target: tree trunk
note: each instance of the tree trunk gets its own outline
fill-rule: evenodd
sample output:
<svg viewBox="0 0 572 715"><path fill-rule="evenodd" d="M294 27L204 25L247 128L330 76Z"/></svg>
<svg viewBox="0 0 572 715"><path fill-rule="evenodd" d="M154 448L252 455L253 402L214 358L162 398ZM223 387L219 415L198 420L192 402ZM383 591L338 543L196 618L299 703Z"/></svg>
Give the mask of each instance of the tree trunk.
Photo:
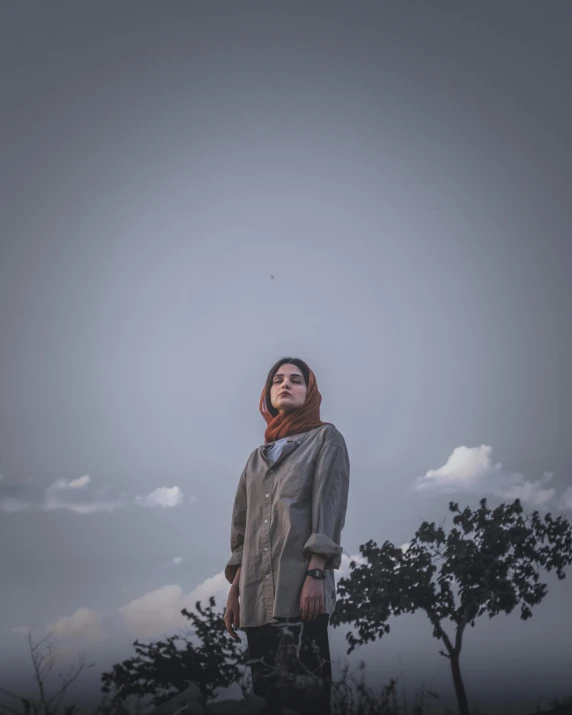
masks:
<svg viewBox="0 0 572 715"><path fill-rule="evenodd" d="M459 715L469 715L469 709L468 702L462 677L460 667L460 652L453 651L450 655L450 660L453 680L459 708Z"/></svg>

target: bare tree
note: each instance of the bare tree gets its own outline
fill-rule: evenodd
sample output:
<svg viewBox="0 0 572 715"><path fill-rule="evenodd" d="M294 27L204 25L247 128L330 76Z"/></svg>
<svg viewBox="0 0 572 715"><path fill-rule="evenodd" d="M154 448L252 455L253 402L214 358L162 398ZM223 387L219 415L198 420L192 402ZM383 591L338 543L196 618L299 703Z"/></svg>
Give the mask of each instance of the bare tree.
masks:
<svg viewBox="0 0 572 715"><path fill-rule="evenodd" d="M57 659L56 649L53 643L53 632L49 634L37 643L33 642L31 631L28 631L28 641L33 668L34 680L39 694L36 698L17 695L3 687L0 687L0 694L11 699L11 705L0 702L0 711L12 715L55 715L61 711L67 715L71 714L75 707L74 705L62 709L62 700L70 687L87 668L93 667L94 663L85 663L85 653L78 654L76 664L69 667L67 671L58 673L61 685L49 696L46 683L55 666Z"/></svg>

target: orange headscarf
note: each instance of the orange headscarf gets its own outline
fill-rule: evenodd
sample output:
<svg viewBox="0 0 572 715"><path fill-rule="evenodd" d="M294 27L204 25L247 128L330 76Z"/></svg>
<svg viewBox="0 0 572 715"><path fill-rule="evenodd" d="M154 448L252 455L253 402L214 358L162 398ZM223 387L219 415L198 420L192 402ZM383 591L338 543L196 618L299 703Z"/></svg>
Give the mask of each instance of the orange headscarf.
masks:
<svg viewBox="0 0 572 715"><path fill-rule="evenodd" d="M268 426L264 435L266 443L295 434L307 431L329 423L320 421L320 405L322 400L313 371L309 368L309 376L307 393L305 402L301 407L291 410L284 414L279 414L275 417L269 412L266 397L266 385L263 389L260 400L259 409Z"/></svg>

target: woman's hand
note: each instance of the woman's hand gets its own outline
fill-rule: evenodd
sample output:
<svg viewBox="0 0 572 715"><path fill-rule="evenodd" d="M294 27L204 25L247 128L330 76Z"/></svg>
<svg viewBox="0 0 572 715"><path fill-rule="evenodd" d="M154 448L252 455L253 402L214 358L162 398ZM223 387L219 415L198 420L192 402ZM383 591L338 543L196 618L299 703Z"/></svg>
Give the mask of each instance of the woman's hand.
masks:
<svg viewBox="0 0 572 715"><path fill-rule="evenodd" d="M240 624L240 610L238 589L231 587L229 592L226 609L224 615L224 622L227 630L234 640L239 641L241 640L239 636L235 631L234 628L239 628Z"/></svg>
<svg viewBox="0 0 572 715"><path fill-rule="evenodd" d="M324 611L324 588L323 581L309 576L307 576L304 582L301 593L300 602L300 608L302 615L302 620L312 620Z"/></svg>

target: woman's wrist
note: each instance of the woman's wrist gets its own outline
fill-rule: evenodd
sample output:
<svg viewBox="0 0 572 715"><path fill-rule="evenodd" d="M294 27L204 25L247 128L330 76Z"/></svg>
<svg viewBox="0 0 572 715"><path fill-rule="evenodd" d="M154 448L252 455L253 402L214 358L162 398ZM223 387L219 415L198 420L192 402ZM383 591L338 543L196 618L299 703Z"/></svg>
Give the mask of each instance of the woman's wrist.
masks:
<svg viewBox="0 0 572 715"><path fill-rule="evenodd" d="M325 570L327 562L327 557L321 554L312 554L308 567L308 569L318 568L322 570Z"/></svg>
<svg viewBox="0 0 572 715"><path fill-rule="evenodd" d="M238 585L232 584L231 583L230 589L232 589L236 590L237 594L239 594L239 589Z"/></svg>

